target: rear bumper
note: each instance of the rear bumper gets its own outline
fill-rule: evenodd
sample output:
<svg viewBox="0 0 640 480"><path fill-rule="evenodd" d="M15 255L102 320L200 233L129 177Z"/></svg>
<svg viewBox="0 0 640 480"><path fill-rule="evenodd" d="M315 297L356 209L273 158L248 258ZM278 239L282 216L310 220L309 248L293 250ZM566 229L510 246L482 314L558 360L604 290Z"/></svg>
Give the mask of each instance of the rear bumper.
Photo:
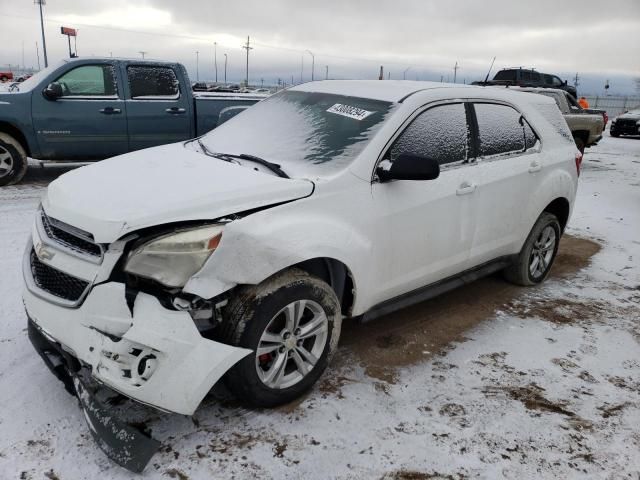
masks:
<svg viewBox="0 0 640 480"><path fill-rule="evenodd" d="M80 308L70 308L53 304L25 289L23 297L27 314L37 329L49 340L60 345L61 350L90 368L93 378L116 391L142 403L167 411L188 415L192 414L206 394L223 374L251 351L215 342L202 337L188 313L165 309L154 296L142 293L138 295L131 315L126 304L123 284L112 282L93 287Z"/></svg>

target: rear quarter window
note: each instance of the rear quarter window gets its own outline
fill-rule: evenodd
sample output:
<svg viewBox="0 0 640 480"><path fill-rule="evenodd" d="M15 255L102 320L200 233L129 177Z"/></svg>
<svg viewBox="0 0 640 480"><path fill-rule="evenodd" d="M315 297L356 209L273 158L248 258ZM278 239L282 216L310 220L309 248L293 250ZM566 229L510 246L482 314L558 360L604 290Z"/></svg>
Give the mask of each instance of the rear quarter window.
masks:
<svg viewBox="0 0 640 480"><path fill-rule="evenodd" d="M515 81L516 79L516 71L512 70L504 70L496 73L495 77L494 75L494 80L511 81Z"/></svg>
<svg viewBox="0 0 640 480"><path fill-rule="evenodd" d="M557 133L569 143L574 143L574 141L570 130L565 120L557 106L553 104L536 104L535 107L538 111L549 123Z"/></svg>

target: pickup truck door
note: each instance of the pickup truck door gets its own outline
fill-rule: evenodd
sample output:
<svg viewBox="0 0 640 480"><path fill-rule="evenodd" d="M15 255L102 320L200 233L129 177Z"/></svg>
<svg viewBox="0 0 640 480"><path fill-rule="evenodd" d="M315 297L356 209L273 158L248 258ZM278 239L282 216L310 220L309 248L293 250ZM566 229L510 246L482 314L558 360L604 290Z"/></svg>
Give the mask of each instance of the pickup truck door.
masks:
<svg viewBox="0 0 640 480"><path fill-rule="evenodd" d="M136 150L163 144L171 143L192 138L194 117L192 95L189 86L178 79L184 78L181 73L176 67L169 65L161 65L128 63L122 65L125 86L130 150Z"/></svg>
<svg viewBox="0 0 640 480"><path fill-rule="evenodd" d="M473 162L477 180L476 205L478 218L470 257L471 263L475 266L500 257L518 252L536 219L527 218L527 205L533 197L544 171L546 162L535 133L521 113L507 104L483 102L473 102L474 119L477 123L474 129L477 133L477 157Z"/></svg>
<svg viewBox="0 0 640 480"><path fill-rule="evenodd" d="M115 64L102 61L94 63L78 65L50 80L59 83L62 88L63 95L55 100L49 100L43 96L41 88L33 91L31 112L34 129L41 152L40 159L100 159L128 152L127 123L122 84L117 77Z"/></svg>
<svg viewBox="0 0 640 480"><path fill-rule="evenodd" d="M380 238L388 238L387 258L378 260L387 262L389 274L379 280L378 302L441 280L468 268L470 250L475 230L476 216L474 167L467 162L470 135L466 118L466 106L459 101L431 107L417 114L393 142L382 158L392 161L402 152L438 160L441 168L440 176L436 180L420 181L398 180L380 183L374 181L372 188L374 207L380 214Z"/></svg>

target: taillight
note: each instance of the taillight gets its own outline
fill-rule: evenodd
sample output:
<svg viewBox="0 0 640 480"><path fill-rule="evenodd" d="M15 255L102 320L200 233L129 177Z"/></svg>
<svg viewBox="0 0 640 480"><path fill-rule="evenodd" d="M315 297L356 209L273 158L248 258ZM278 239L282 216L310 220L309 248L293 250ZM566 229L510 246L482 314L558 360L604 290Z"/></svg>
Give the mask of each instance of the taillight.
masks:
<svg viewBox="0 0 640 480"><path fill-rule="evenodd" d="M578 152L575 156L575 163L578 177L580 175L581 165L583 158L583 154Z"/></svg>
<svg viewBox="0 0 640 480"><path fill-rule="evenodd" d="M608 114L605 112L603 112L604 124L606 126L608 122Z"/></svg>

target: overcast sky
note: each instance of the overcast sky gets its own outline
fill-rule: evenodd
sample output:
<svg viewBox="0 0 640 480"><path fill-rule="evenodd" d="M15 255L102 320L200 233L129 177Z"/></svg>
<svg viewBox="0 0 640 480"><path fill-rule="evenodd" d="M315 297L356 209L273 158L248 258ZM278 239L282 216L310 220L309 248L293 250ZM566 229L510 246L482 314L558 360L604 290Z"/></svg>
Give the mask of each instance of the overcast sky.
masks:
<svg viewBox="0 0 640 480"><path fill-rule="evenodd" d="M312 55L305 50L315 53L315 78L324 78L328 70L329 78L377 78L380 64L394 78L453 81L454 65L458 62L457 82L470 82L484 77L493 56L497 57L493 71L508 66L534 67L540 71L556 73L569 80L579 71L582 92L602 93L605 80L610 79L612 93L634 93L633 77L640 77L640 0L539 0L532 2L505 0L462 1L394 0L271 0L267 1L151 0L134 2L119 0L47 0L45 11L46 35L50 62L67 56L66 38L58 32L61 25L78 28L78 53L82 55L141 57L139 51L146 51L148 57L180 61L186 65L193 80L211 80L215 77L213 42L217 42L218 80L224 76L224 52L228 57L228 81L244 79L245 57L241 45L251 34L250 77L251 83L275 83L279 77L288 82L310 80ZM41 45L38 11L32 0L0 0L0 66L22 64L22 47L26 66L37 66L35 41ZM197 72L195 51L200 51Z"/></svg>

